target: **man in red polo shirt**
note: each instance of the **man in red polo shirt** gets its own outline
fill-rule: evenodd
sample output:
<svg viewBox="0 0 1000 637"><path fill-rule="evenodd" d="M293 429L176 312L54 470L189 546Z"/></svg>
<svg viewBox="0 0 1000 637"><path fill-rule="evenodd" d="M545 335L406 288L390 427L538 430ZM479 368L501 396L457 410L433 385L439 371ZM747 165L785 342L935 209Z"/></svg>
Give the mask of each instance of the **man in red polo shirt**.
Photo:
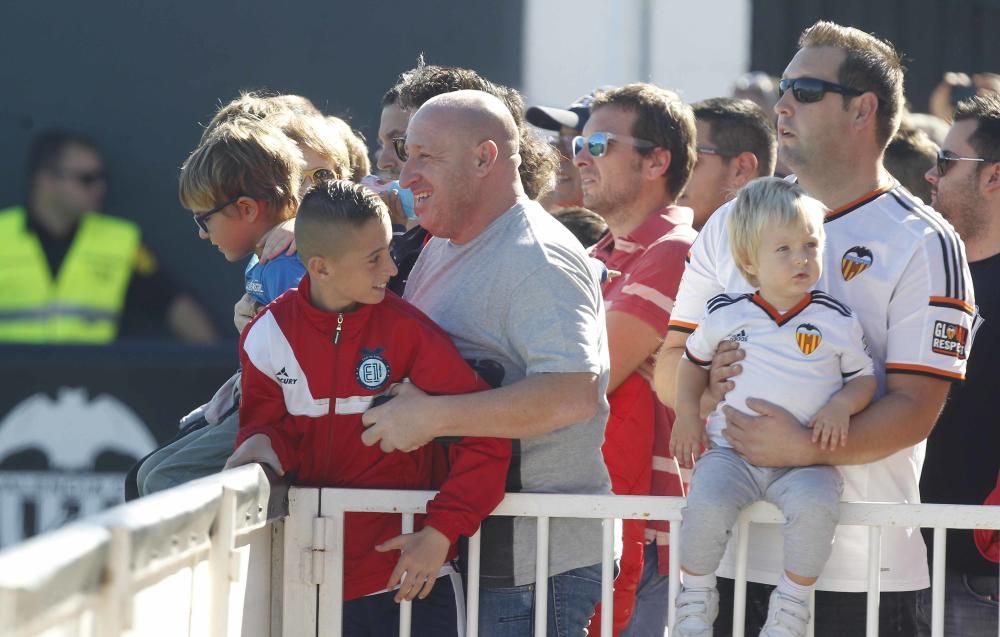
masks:
<svg viewBox="0 0 1000 637"><path fill-rule="evenodd" d="M622 273L604 284L611 369L608 396L611 407L603 449L614 493L632 495L683 495L679 473L667 449L673 415L657 401L650 384L651 361L663 339L688 251L694 238L691 209L673 206L688 181L696 158L695 123L691 108L670 91L648 84L633 84L597 94L591 106L591 115L573 147L575 164L579 168L585 206L605 218L610 232L591 249L591 255L605 263L610 270ZM637 520L624 522L621 572L615 584L614 635L663 634L667 615L666 578L666 524ZM599 634L600 613L591 621L591 634Z"/></svg>

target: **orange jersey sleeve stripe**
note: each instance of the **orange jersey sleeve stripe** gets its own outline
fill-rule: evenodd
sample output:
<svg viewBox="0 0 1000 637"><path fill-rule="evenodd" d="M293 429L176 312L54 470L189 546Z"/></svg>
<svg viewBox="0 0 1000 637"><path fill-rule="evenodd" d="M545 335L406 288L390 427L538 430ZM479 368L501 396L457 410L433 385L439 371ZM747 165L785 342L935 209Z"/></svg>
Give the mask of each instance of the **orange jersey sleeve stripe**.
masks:
<svg viewBox="0 0 1000 637"><path fill-rule="evenodd" d="M929 297L929 303L931 306L944 307L948 307L962 311L971 316L975 315L973 306L964 300L949 297L935 296Z"/></svg>
<svg viewBox="0 0 1000 637"><path fill-rule="evenodd" d="M697 329L698 325L699 324L686 322L678 320L671 320L668 324L668 331L677 331L686 333L690 333Z"/></svg>
<svg viewBox="0 0 1000 637"><path fill-rule="evenodd" d="M919 365L895 363L886 363L886 369L887 373L898 373L920 375L935 377L950 380L965 380L964 374L946 371L927 366Z"/></svg>

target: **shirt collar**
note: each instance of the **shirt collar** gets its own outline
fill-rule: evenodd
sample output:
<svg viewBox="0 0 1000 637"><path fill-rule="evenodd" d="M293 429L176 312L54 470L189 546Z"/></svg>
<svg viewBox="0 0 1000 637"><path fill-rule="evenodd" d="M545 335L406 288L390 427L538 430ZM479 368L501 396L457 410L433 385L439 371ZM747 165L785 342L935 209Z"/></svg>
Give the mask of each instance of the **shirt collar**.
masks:
<svg viewBox="0 0 1000 637"><path fill-rule="evenodd" d="M634 252L645 250L655 242L678 226L686 225L690 226L693 222L693 212L690 208L672 205L668 205L652 214L639 226L627 235L615 239L609 231L594 247L595 252L602 251L610 252L616 250L627 252Z"/></svg>

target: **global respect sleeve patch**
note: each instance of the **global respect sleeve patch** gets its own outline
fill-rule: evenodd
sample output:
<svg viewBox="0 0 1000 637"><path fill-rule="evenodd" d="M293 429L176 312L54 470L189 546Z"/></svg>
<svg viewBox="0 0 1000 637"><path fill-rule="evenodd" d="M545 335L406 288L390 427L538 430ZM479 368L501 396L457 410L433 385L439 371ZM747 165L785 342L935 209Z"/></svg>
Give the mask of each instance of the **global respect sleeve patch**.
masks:
<svg viewBox="0 0 1000 637"><path fill-rule="evenodd" d="M967 354L967 346L969 330L963 326L944 321L937 320L934 325L931 348L934 353L954 357L964 361Z"/></svg>

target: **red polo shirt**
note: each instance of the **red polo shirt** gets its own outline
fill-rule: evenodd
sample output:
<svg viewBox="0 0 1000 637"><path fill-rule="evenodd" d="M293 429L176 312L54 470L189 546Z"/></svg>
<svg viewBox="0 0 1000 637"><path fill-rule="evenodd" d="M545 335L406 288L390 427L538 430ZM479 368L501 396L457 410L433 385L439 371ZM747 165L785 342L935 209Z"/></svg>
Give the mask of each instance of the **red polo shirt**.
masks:
<svg viewBox="0 0 1000 637"><path fill-rule="evenodd" d="M610 233L590 249L592 256L604 262L608 268L622 273L604 284L603 291L607 311L627 313L642 320L664 338L689 249L697 234L692 226L693 212L687 207L667 206L651 216L627 236L615 239ZM648 379L642 378L637 370L609 396L611 411L605 448L605 460L613 474L616 467L652 467L652 479L648 494L683 496L684 490L676 465L668 452L673 414L657 400ZM649 525L656 533L657 542L660 546L659 565L661 573L666 573L667 563L666 545L668 539L666 523L654 523ZM654 407L637 421L634 406L637 400L644 403L647 399L636 394L648 394ZM648 429L652 429L652 449L638 445L630 445L619 438L646 439ZM615 427L612 421L622 415L634 421L629 428Z"/></svg>

